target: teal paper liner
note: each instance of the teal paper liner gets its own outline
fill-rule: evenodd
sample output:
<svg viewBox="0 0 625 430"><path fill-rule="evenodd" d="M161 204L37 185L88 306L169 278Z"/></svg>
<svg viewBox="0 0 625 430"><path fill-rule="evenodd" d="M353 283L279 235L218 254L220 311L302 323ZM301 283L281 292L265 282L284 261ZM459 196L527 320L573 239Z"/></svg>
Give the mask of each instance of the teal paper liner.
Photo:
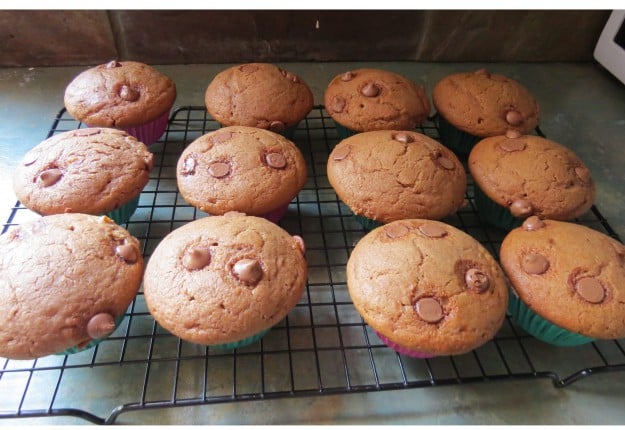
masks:
<svg viewBox="0 0 625 430"><path fill-rule="evenodd" d="M127 223L135 212L138 206L139 200L139 195L137 197L131 200L119 208L113 211L106 213L106 215L118 224L122 224Z"/></svg>
<svg viewBox="0 0 625 430"><path fill-rule="evenodd" d="M208 345L212 348L225 349L231 349L240 348L249 345L258 341L268 333L271 329L266 329L254 335L244 339L238 341L221 344L213 345Z"/></svg>
<svg viewBox="0 0 625 430"><path fill-rule="evenodd" d="M441 143L450 149L462 160L466 160L472 149L482 138L477 136L472 135L460 130L451 124L438 112L436 116L437 119L440 139Z"/></svg>
<svg viewBox="0 0 625 430"><path fill-rule="evenodd" d="M537 339L549 344L556 346L576 346L585 344L594 341L595 339L576 333L569 331L554 324L548 321L533 311L511 290L509 296L508 311L515 322L528 333Z"/></svg>
<svg viewBox="0 0 625 430"><path fill-rule="evenodd" d="M487 196L476 183L474 186L474 195L476 208L480 217L483 221L487 222L493 226L508 232L513 229L522 225L524 219L518 218L511 215L509 209L498 204Z"/></svg>
<svg viewBox="0 0 625 430"><path fill-rule="evenodd" d="M94 347L98 344L102 342L107 337L102 337L104 338L94 339L85 345L81 347L75 346L54 354L57 355L69 355L82 352L89 349ZM113 332L117 329L124 319L125 315L123 312L120 316L115 319L115 329Z"/></svg>

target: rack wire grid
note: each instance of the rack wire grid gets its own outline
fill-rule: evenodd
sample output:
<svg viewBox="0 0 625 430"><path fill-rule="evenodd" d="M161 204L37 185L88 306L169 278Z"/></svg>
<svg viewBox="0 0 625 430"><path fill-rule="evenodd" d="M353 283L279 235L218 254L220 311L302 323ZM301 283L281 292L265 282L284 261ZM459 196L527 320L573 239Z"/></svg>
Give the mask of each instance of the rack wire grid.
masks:
<svg viewBox="0 0 625 430"><path fill-rule="evenodd" d="M326 162L330 151L339 140L334 124L322 106L316 106L298 128L293 139L302 151L307 162L308 176L305 186L289 206L288 214L279 222L283 229L303 237L307 247L308 279L306 291L297 306L259 342L240 349L222 350L182 341L159 326L149 313L141 290L127 311L124 321L114 333L94 348L73 355L53 355L29 361L0 359L0 418L59 416L75 416L99 424L113 424L121 413L137 410L316 395L378 391L519 379L550 378L556 387L564 387L583 377L598 373L625 370L624 340L599 341L573 348L554 347L533 339L508 318L493 340L467 354L426 359L415 359L400 355L385 346L355 310L347 292L345 269L351 250L367 232L357 223L348 207L337 198L326 177ZM201 106L178 107L172 114L165 135L152 147L155 163L150 180L141 195L138 209L125 227L142 242L144 256L148 259L160 240L175 228L206 215L186 203L178 192L176 182L176 163L183 149L196 138L220 127ZM472 180L469 175L466 206L444 221L470 234L496 256L505 233L482 223L474 205ZM575 221L620 239L594 205L589 213ZM49 136L84 126L62 109L54 120ZM17 201L1 233L36 216ZM434 116L416 130L438 140L438 130Z"/></svg>

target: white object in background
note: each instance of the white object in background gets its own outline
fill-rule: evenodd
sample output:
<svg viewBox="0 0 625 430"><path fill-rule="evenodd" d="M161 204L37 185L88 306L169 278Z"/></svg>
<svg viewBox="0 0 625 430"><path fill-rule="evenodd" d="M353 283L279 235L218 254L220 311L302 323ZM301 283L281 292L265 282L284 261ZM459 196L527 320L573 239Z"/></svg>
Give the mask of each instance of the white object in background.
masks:
<svg viewBox="0 0 625 430"><path fill-rule="evenodd" d="M611 14L600 36L594 51L594 56L597 61L622 82L625 83L625 10L614 10Z"/></svg>

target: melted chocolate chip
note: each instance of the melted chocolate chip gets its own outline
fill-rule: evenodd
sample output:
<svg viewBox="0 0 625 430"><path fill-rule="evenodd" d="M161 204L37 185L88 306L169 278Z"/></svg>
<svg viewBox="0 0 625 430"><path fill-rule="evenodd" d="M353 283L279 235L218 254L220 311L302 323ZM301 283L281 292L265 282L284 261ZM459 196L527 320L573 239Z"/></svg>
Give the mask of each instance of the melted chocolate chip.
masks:
<svg viewBox="0 0 625 430"><path fill-rule="evenodd" d="M26 153L22 160L22 165L27 166L34 164L37 160L38 159L38 155L34 153L30 152L29 152L27 153Z"/></svg>
<svg viewBox="0 0 625 430"><path fill-rule="evenodd" d="M510 211L513 216L518 217L526 217L532 214L533 208L530 202L523 199L519 199L512 202L510 206Z"/></svg>
<svg viewBox="0 0 625 430"><path fill-rule="evenodd" d="M184 161L182 169L182 173L186 175L193 174L195 173L195 169L197 165L197 163L194 157L190 156L188 156Z"/></svg>
<svg viewBox="0 0 625 430"><path fill-rule="evenodd" d="M127 263L131 264L136 262L138 258L138 253L134 245L129 243L125 243L121 245L118 245L115 249L115 254Z"/></svg>
<svg viewBox="0 0 625 430"><path fill-rule="evenodd" d="M199 270L209 265L211 261L211 255L209 249L201 247L192 247L187 250L182 259L182 263L185 268L191 271Z"/></svg>
<svg viewBox="0 0 625 430"><path fill-rule="evenodd" d="M228 131L218 131L214 133L212 133L210 138L213 143L218 144L226 143L228 141L232 138L234 134L232 132Z"/></svg>
<svg viewBox="0 0 625 430"><path fill-rule="evenodd" d="M226 163L218 162L211 164L208 169L210 175L216 178L223 178L229 175L230 173L230 165Z"/></svg>
<svg viewBox="0 0 625 430"><path fill-rule="evenodd" d="M333 150L332 154L332 158L336 161L340 161L344 159L350 154L351 150L351 146L349 145L340 145Z"/></svg>
<svg viewBox="0 0 625 430"><path fill-rule="evenodd" d="M294 83L298 83L299 82L299 78L294 74L289 72L287 72L285 76L288 79Z"/></svg>
<svg viewBox="0 0 625 430"><path fill-rule="evenodd" d="M51 168L40 173L39 178L45 188L53 185L59 181L62 178L63 174L61 170L57 168Z"/></svg>
<svg viewBox="0 0 625 430"><path fill-rule="evenodd" d="M521 140L511 139L505 139L505 140L500 141L499 146L503 151L507 152L511 152L522 151L526 148L526 144L525 142Z"/></svg>
<svg viewBox="0 0 625 430"><path fill-rule="evenodd" d="M482 75L488 77L490 77L490 73L484 68L481 68L474 72L474 74L478 75Z"/></svg>
<svg viewBox="0 0 625 430"><path fill-rule="evenodd" d="M440 321L444 316L442 306L436 299L429 297L418 300L415 305L415 309L417 314L420 318L426 322L431 323L436 323Z"/></svg>
<svg viewBox="0 0 625 430"><path fill-rule="evenodd" d="M74 136L87 136L99 134L101 133L101 129L97 128L81 128L83 129L78 129L72 132L73 137Z"/></svg>
<svg viewBox="0 0 625 430"><path fill-rule="evenodd" d="M361 90L361 94L362 94L366 97L375 97L379 95L381 91L380 87L374 83L367 83Z"/></svg>
<svg viewBox="0 0 625 430"><path fill-rule="evenodd" d="M590 173L588 169L582 166L578 166L576 167L575 167L574 171L577 177L585 184L590 182Z"/></svg>
<svg viewBox="0 0 625 430"><path fill-rule="evenodd" d="M276 169L282 169L286 167L287 163L286 159L284 155L280 153L270 153L265 156L265 159L269 167Z"/></svg>
<svg viewBox="0 0 625 430"><path fill-rule="evenodd" d="M99 339L107 336L111 334L115 329L115 318L111 314L107 313L99 313L90 318L87 324L87 333L91 339Z"/></svg>
<svg viewBox="0 0 625 430"><path fill-rule="evenodd" d="M252 64L246 64L239 67L239 69L240 71L248 73L252 73L258 70L260 68L256 65Z"/></svg>
<svg viewBox="0 0 625 430"><path fill-rule="evenodd" d="M263 275L262 269L260 264L257 260L253 259L241 259L234 264L232 271L235 277L240 281L247 285L256 285L261 279Z"/></svg>
<svg viewBox="0 0 625 430"><path fill-rule="evenodd" d="M346 100L338 96L333 98L331 108L335 113L342 113L346 105Z"/></svg>
<svg viewBox="0 0 625 430"><path fill-rule="evenodd" d="M112 68L121 67L122 65L118 61L114 60L113 60L108 63L107 63L105 67L108 68Z"/></svg>
<svg viewBox="0 0 625 430"><path fill-rule="evenodd" d="M443 227L433 223L426 223L419 226L418 230L424 235L428 237L435 238L441 238L447 235L448 233Z"/></svg>
<svg viewBox="0 0 625 430"><path fill-rule="evenodd" d="M522 226L525 231L534 231L539 229L545 227L545 223L537 216L530 216L524 221Z"/></svg>
<svg viewBox="0 0 625 430"><path fill-rule="evenodd" d="M515 110L511 110L506 113L505 119L507 123L513 126L518 126L522 124L523 122L523 117L520 112L519 112Z"/></svg>
<svg viewBox="0 0 625 430"><path fill-rule="evenodd" d="M302 253L303 254L305 254L306 248L305 243L302 237L297 235L293 235L293 237L296 242L298 246L298 247Z"/></svg>
<svg viewBox="0 0 625 430"><path fill-rule="evenodd" d="M387 237L394 239L400 238L406 235L409 231L408 227L400 223L392 223L384 226L384 231Z"/></svg>
<svg viewBox="0 0 625 430"><path fill-rule="evenodd" d="M349 81L353 79L355 75L355 73L348 71L349 72L346 72L341 76L341 80L345 82Z"/></svg>
<svg viewBox="0 0 625 430"><path fill-rule="evenodd" d="M536 253L529 253L522 257L521 263L521 267L526 273L530 274L539 275L545 273L548 269L550 265L546 257Z"/></svg>
<svg viewBox="0 0 625 430"><path fill-rule="evenodd" d="M439 153L438 152L438 157L434 158L435 162L443 168L447 170L452 170L455 168L455 164L452 159L449 158Z"/></svg>
<svg viewBox="0 0 625 430"><path fill-rule="evenodd" d="M586 277L578 280L575 284L575 289L578 294L586 301L593 304L597 304L602 302L605 298L606 293L604 288L600 282L595 278L590 277Z"/></svg>
<svg viewBox="0 0 625 430"><path fill-rule="evenodd" d="M122 85L121 89L120 87L119 95L123 100L132 102L138 100L140 96L140 93L136 90L126 85Z"/></svg>
<svg viewBox="0 0 625 430"><path fill-rule="evenodd" d="M516 139L522 136L522 134L519 130L513 129L508 129L506 132L506 137L510 139Z"/></svg>
<svg viewBox="0 0 625 430"><path fill-rule="evenodd" d="M271 121L271 123L269 125L269 129L274 132L279 133L284 131L285 129L285 124L281 121L275 120L277 121Z"/></svg>
<svg viewBox="0 0 625 430"><path fill-rule="evenodd" d="M483 272L474 268L470 268L465 274L465 282L468 288L479 292L483 292L487 290L489 286L489 280L487 275Z"/></svg>
<svg viewBox="0 0 625 430"><path fill-rule="evenodd" d="M393 139L397 141L405 144L414 142L414 137L407 133L401 132L399 133L395 133L392 137Z"/></svg>

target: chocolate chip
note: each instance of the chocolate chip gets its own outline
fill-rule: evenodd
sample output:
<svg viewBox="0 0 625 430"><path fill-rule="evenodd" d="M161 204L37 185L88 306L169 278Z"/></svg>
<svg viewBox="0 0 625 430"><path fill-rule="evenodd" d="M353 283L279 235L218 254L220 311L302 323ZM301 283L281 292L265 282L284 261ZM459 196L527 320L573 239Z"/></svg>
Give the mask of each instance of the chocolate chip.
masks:
<svg viewBox="0 0 625 430"><path fill-rule="evenodd" d="M297 235L293 235L293 237L296 242L298 246L298 247L302 253L304 255L306 250L305 243L302 237Z"/></svg>
<svg viewBox="0 0 625 430"><path fill-rule="evenodd" d="M351 150L351 146L346 144L344 145L338 145L332 152L332 156L333 160L338 161L340 161L344 159L350 154Z"/></svg>
<svg viewBox="0 0 625 430"><path fill-rule="evenodd" d="M483 292L487 290L489 286L489 279L485 273L475 268L470 268L465 274L465 281L468 288L479 292Z"/></svg>
<svg viewBox="0 0 625 430"><path fill-rule="evenodd" d="M452 170L455 168L455 164L452 159L449 158L439 153L438 152L438 156L434 159L436 163L442 167L447 170Z"/></svg>
<svg viewBox="0 0 625 430"><path fill-rule="evenodd" d="M99 313L90 318L88 322L86 327L88 336L93 339L99 339L107 336L111 334L115 329L115 318L111 314L107 313Z"/></svg>
<svg viewBox="0 0 625 430"><path fill-rule="evenodd" d="M525 142L521 140L511 139L505 139L507 140L503 140L499 143L499 147L504 151L507 152L511 152L522 151L526 148L526 144Z"/></svg>
<svg viewBox="0 0 625 430"><path fill-rule="evenodd" d="M379 95L381 91L380 87L375 84L370 82L365 85L361 90L361 92L364 96L369 97L375 97Z"/></svg>
<svg viewBox="0 0 625 430"><path fill-rule="evenodd" d="M400 223L392 223L384 226L384 231L387 237L394 239L400 238L406 235L409 231L408 227Z"/></svg>
<svg viewBox="0 0 625 430"><path fill-rule="evenodd" d="M522 257L521 263L521 267L526 273L538 275L546 272L550 266L549 262L546 257L536 253L530 253Z"/></svg>
<svg viewBox="0 0 625 430"><path fill-rule="evenodd" d="M600 303L604 300L605 296L605 290L601 283L595 278L586 277L578 280L575 284L575 289L578 294L585 300L590 303L596 304Z"/></svg>
<svg viewBox="0 0 625 430"><path fill-rule="evenodd" d="M581 166L576 166L578 167L575 167L574 171L576 175L582 182L586 184L590 182L590 174L589 170L585 167Z"/></svg>
<svg viewBox="0 0 625 430"><path fill-rule="evenodd" d="M192 156L188 156L184 161L182 171L182 173L186 175L193 174L195 173L195 169L197 165L197 163L194 157Z"/></svg>
<svg viewBox="0 0 625 430"><path fill-rule="evenodd" d="M127 263L131 264L136 262L138 259L138 252L134 245L129 243L125 243L121 245L118 245L115 249L115 254Z"/></svg>
<svg viewBox="0 0 625 430"><path fill-rule="evenodd" d="M226 163L221 162L217 162L212 164L211 164L208 169L210 175L216 178L222 178L228 176L230 173L230 165Z"/></svg>
<svg viewBox="0 0 625 430"><path fill-rule="evenodd" d="M203 268L210 264L211 260L211 255L209 249L202 247L192 247L187 250L183 256L182 261L183 266L187 269L191 271L198 270Z"/></svg>
<svg viewBox="0 0 625 430"><path fill-rule="evenodd" d="M285 125L282 121L274 120L276 121L271 121L271 123L269 125L269 129L274 132L279 133L284 131L285 129Z"/></svg>
<svg viewBox="0 0 625 430"><path fill-rule="evenodd" d="M246 64L238 68L243 72L250 73L252 73L258 70L260 68L256 65L252 64Z"/></svg>
<svg viewBox="0 0 625 430"><path fill-rule="evenodd" d="M429 297L418 299L415 305L415 309L417 314L420 318L426 322L431 323L436 323L440 321L444 316L442 306L436 299Z"/></svg>
<svg viewBox="0 0 625 430"><path fill-rule="evenodd" d="M346 101L342 98L337 96L333 98L331 108L335 113L342 113L346 105Z"/></svg>
<svg viewBox="0 0 625 430"><path fill-rule="evenodd" d="M34 164L37 160L38 159L38 155L32 152L27 152L29 153L26 153L22 160L22 165L27 166Z"/></svg>
<svg viewBox="0 0 625 430"><path fill-rule="evenodd" d="M234 265L232 271L235 277L240 281L247 285L256 285L261 279L263 275L262 269L260 264L257 260L253 259L246 259L248 258L237 261Z"/></svg>
<svg viewBox="0 0 625 430"><path fill-rule="evenodd" d="M441 238L447 235L448 233L443 227L433 223L426 223L418 227L419 231L424 235L428 237L435 238Z"/></svg>
<svg viewBox="0 0 625 430"><path fill-rule="evenodd" d="M522 134L519 130L513 129L508 129L506 132L506 137L510 139L516 139L522 136Z"/></svg>
<svg viewBox="0 0 625 430"><path fill-rule="evenodd" d="M99 134L101 133L101 129L97 128L81 128L83 129L78 129L73 132L72 135L75 136L87 136Z"/></svg>
<svg viewBox="0 0 625 430"><path fill-rule="evenodd" d="M518 126L523 123L523 117L520 112L519 112L515 110L511 110L506 113L506 114L505 118L507 123L513 126Z"/></svg>
<svg viewBox="0 0 625 430"><path fill-rule="evenodd" d="M290 80L294 83L298 83L299 82L299 78L296 75L289 72L287 72L285 76L286 78Z"/></svg>
<svg viewBox="0 0 625 430"><path fill-rule="evenodd" d="M51 168L40 173L39 178L45 188L53 185L59 181L62 178L63 174L61 170L57 168Z"/></svg>
<svg viewBox="0 0 625 430"><path fill-rule="evenodd" d="M121 63L115 60L113 60L108 63L107 63L105 67L108 68L112 68L121 67Z"/></svg>
<svg viewBox="0 0 625 430"><path fill-rule="evenodd" d="M474 74L478 75L482 75L488 77L490 77L490 73L484 68L481 68L474 72Z"/></svg>
<svg viewBox="0 0 625 430"><path fill-rule="evenodd" d="M349 71L347 72L346 72L341 76L341 80L345 82L352 80L355 75L353 72Z"/></svg>
<svg viewBox="0 0 625 430"><path fill-rule="evenodd" d="M526 217L532 214L533 208L530 202L526 200L522 199L514 200L510 205L510 211L513 216L518 217Z"/></svg>
<svg viewBox="0 0 625 430"><path fill-rule="evenodd" d="M119 92L119 95L123 100L132 102L138 100L140 96L140 93L136 90L126 85L122 85Z"/></svg>
<svg viewBox="0 0 625 430"><path fill-rule="evenodd" d="M267 163L269 167L276 169L282 169L286 167L287 163L286 159L283 154L279 153L268 153L265 158Z"/></svg>
<svg viewBox="0 0 625 430"><path fill-rule="evenodd" d="M410 143L414 142L414 137L408 133L400 132L401 133L396 133L392 136L394 140L395 140L402 143Z"/></svg>
<svg viewBox="0 0 625 430"><path fill-rule="evenodd" d="M228 131L220 131L222 130L212 133L210 139L213 143L218 144L226 143L228 141L232 138L234 134L232 132Z"/></svg>
<svg viewBox="0 0 625 430"><path fill-rule="evenodd" d="M530 216L524 221L522 226L525 231L534 231L539 229L545 227L545 223L537 216Z"/></svg>

